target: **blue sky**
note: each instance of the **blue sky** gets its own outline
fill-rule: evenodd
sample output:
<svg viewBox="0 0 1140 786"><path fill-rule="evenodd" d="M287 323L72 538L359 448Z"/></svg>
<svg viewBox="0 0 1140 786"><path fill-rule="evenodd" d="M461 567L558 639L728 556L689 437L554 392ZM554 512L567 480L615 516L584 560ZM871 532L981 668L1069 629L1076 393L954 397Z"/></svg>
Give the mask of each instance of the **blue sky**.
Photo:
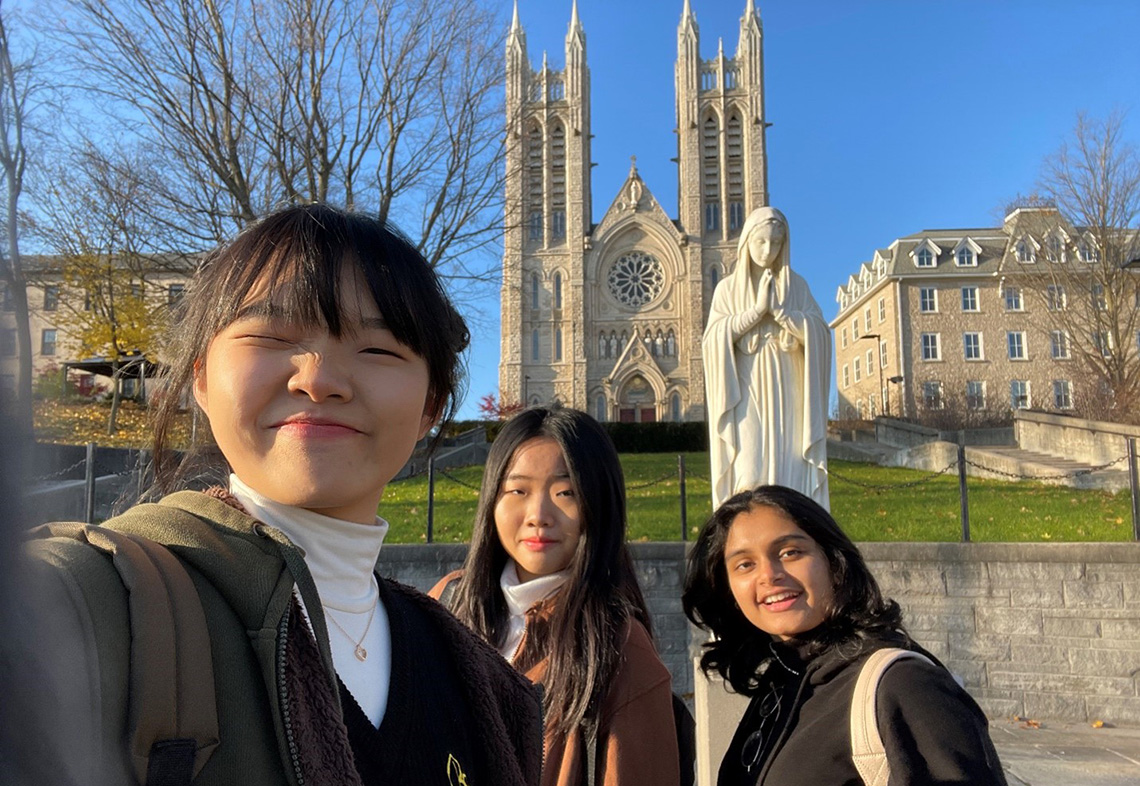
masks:
<svg viewBox="0 0 1140 786"><path fill-rule="evenodd" d="M1002 207L1016 195L1033 192L1043 159L1069 135L1079 111L1102 117L1115 108L1127 112L1127 138L1140 144L1140 3L1135 0L956 0L950 3L921 0L771 0L757 3L764 29L770 201L788 216L792 237L792 266L805 277L828 318L836 314L835 289L879 248L898 237L928 228L993 226L999 224ZM592 82L594 220L598 221L628 173L630 155L636 155L640 173L669 215L676 216L676 188L673 69L682 0L578 0ZM476 418L478 398L497 389L499 348L498 287L477 302L468 394L459 415ZM531 60L537 65L546 49L552 68L561 68L571 0L519 0ZM734 53L745 0L690 0L700 28L702 57L714 57L719 36L729 57Z"/></svg>

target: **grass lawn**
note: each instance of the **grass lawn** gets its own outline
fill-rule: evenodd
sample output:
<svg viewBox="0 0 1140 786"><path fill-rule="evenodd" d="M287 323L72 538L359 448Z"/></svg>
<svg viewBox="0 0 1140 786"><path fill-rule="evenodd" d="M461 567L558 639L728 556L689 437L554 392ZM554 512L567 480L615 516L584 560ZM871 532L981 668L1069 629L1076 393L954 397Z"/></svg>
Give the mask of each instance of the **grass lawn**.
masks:
<svg viewBox="0 0 1140 786"><path fill-rule="evenodd" d="M927 472L835 461L830 487L832 512L855 541L956 541L960 539L958 482L956 473L936 477ZM1009 482L968 478L968 490L972 541L1121 541L1131 539L1130 498L1127 492L1114 494L1027 482ZM627 483L630 540L645 541L678 540L680 536L679 491L676 454L626 454L621 456ZM475 488L481 483L482 466L447 470L459 483L437 472L434 511L434 539L438 542L468 541L478 493ZM388 542L409 543L426 541L427 479L422 476L388 485L379 513L392 522ZM707 453L689 453L685 454L688 525L691 539L711 512ZM881 487L868 489L856 483Z"/></svg>

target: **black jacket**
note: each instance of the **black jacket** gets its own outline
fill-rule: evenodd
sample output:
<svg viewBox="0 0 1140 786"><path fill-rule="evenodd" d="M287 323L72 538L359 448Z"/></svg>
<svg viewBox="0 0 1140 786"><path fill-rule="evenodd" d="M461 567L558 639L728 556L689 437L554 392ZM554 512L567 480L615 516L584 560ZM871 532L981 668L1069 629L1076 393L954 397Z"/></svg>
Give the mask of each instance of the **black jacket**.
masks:
<svg viewBox="0 0 1140 786"><path fill-rule="evenodd" d="M852 760L849 720L854 687L862 665L873 651L892 645L882 642L866 642L832 649L806 662L792 646L772 645L776 657L763 662L760 687L746 711L721 765L717 786L799 786L863 786ZM876 707L878 724L891 767L891 786L936 786L940 784L973 784L977 786L1005 786L1006 782L988 733L988 722L980 708L943 667L905 658L888 668L879 686Z"/></svg>

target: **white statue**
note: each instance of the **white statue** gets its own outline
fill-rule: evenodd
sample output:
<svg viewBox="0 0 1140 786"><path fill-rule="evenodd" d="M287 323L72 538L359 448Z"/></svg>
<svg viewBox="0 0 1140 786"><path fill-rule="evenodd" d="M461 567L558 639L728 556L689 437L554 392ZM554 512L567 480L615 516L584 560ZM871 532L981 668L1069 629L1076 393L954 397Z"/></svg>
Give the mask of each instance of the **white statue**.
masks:
<svg viewBox="0 0 1140 786"><path fill-rule="evenodd" d="M735 268L716 288L702 344L708 412L713 503L716 507L736 492L763 484L778 484L795 488L829 509L826 457L826 432L831 360L830 330L805 281L790 269L790 236L785 216L773 207L762 207L750 213L741 231Z"/></svg>

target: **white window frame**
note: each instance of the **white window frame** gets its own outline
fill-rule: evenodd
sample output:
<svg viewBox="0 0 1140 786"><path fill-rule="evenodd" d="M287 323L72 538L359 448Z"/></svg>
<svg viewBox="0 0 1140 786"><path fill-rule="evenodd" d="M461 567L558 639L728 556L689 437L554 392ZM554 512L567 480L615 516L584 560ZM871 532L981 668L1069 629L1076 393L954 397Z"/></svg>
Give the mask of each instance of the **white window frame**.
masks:
<svg viewBox="0 0 1140 786"><path fill-rule="evenodd" d="M942 392L942 383L938 380L928 380L923 382L923 404L925 409L932 410L940 410L944 408L945 402Z"/></svg>
<svg viewBox="0 0 1140 786"><path fill-rule="evenodd" d="M1049 311L1064 311L1067 307L1067 294L1064 286L1060 284L1048 284L1046 290L1046 306Z"/></svg>
<svg viewBox="0 0 1140 786"><path fill-rule="evenodd" d="M1011 409L1028 409L1032 405L1030 380L1024 380L1014 379L1010 381L1010 405ZM1016 393L1015 386L1018 386Z"/></svg>
<svg viewBox="0 0 1140 786"><path fill-rule="evenodd" d="M940 333L936 332L928 332L920 334L920 339L921 357L924 362L934 362L941 361Z"/></svg>
<svg viewBox="0 0 1140 786"><path fill-rule="evenodd" d="M1054 408L1060 410L1069 410L1073 408L1072 395L1072 385L1071 380L1053 380L1053 398Z"/></svg>
<svg viewBox="0 0 1140 786"><path fill-rule="evenodd" d="M968 380L966 384L966 406L968 410L977 411L986 410L986 382L983 380ZM977 386L977 392L971 394L971 386Z"/></svg>
<svg viewBox="0 0 1140 786"><path fill-rule="evenodd" d="M850 378L850 370L848 365L844 364L842 369L843 389L849 388L851 383Z"/></svg>
<svg viewBox="0 0 1140 786"><path fill-rule="evenodd" d="M979 288L975 285L961 287L961 305L962 311L972 313L980 311L979 298ZM970 302L967 302L968 294Z"/></svg>
<svg viewBox="0 0 1140 786"><path fill-rule="evenodd" d="M880 362L881 368L888 368L888 345L886 340L882 339L879 344Z"/></svg>
<svg viewBox="0 0 1140 786"><path fill-rule="evenodd" d="M885 296L878 299L878 323L881 324L885 321L886 317L886 307Z"/></svg>
<svg viewBox="0 0 1140 786"><path fill-rule="evenodd" d="M920 313L938 313L938 289L935 287L919 287L920 303Z"/></svg>
<svg viewBox="0 0 1140 786"><path fill-rule="evenodd" d="M1053 360L1067 360L1071 359L1071 350L1069 337L1066 331L1062 330L1052 330L1050 336L1051 356Z"/></svg>
<svg viewBox="0 0 1140 786"><path fill-rule="evenodd" d="M861 367L861 359L858 357L854 357L852 364L854 383L858 383L862 380Z"/></svg>
<svg viewBox="0 0 1140 786"><path fill-rule="evenodd" d="M1023 293L1021 287L1009 285L1004 287L1002 293L1005 310L1011 312L1020 312L1024 311L1024 302Z"/></svg>
<svg viewBox="0 0 1140 786"><path fill-rule="evenodd" d="M1025 331L1007 331L1007 355L1009 360L1014 361L1023 361L1028 360L1027 337Z"/></svg>
<svg viewBox="0 0 1140 786"><path fill-rule="evenodd" d="M872 310L870 306L864 308L864 332L869 333L872 329Z"/></svg>
<svg viewBox="0 0 1140 786"><path fill-rule="evenodd" d="M852 321L852 340L857 340L860 338L859 319L857 315Z"/></svg>
<svg viewBox="0 0 1140 786"><path fill-rule="evenodd" d="M870 376L871 369L875 368L874 349L867 349L865 357L868 376Z"/></svg>
<svg viewBox="0 0 1140 786"><path fill-rule="evenodd" d="M983 334L978 331L968 331L963 334L964 360L973 362L984 360L983 339ZM974 339L974 354L971 356L971 339Z"/></svg>
<svg viewBox="0 0 1140 786"><path fill-rule="evenodd" d="M841 347L845 350L848 346L848 331L847 327L842 327L840 331L841 343Z"/></svg>

